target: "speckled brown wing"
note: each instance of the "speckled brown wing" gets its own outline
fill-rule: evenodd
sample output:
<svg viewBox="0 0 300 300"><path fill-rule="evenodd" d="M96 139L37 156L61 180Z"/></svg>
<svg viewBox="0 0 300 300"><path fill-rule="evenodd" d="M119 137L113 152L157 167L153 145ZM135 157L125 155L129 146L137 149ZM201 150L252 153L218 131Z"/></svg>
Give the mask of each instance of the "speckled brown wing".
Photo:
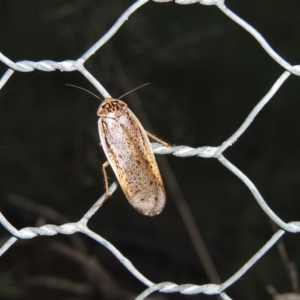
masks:
<svg viewBox="0 0 300 300"><path fill-rule="evenodd" d="M111 99L106 99L99 108L98 113L100 117L98 123L101 142L106 155L130 204L143 215L153 216L160 213L164 207L165 203L165 192L161 176L147 135L139 121L131 111L127 107L125 103L119 100Z"/></svg>

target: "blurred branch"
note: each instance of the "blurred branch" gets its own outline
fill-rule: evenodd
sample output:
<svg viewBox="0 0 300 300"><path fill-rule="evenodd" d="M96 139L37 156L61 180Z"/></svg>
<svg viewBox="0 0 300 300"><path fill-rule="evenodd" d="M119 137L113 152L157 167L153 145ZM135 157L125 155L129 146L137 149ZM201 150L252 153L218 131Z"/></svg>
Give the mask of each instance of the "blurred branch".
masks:
<svg viewBox="0 0 300 300"><path fill-rule="evenodd" d="M97 259L79 251L67 246L63 243L55 242L50 245L54 250L68 258L75 261L84 269L85 269L86 273L90 279L97 288L100 291L108 296L115 297L119 299L132 299L134 295L124 292L111 276L99 262Z"/></svg>
<svg viewBox="0 0 300 300"><path fill-rule="evenodd" d="M55 289L60 290L71 293L77 295L92 295L93 293L93 289L87 284L82 284L82 283L69 280L62 278L50 276L33 276L35 277L30 277L26 278L23 282L25 285L32 286L38 286L45 287L51 289Z"/></svg>
<svg viewBox="0 0 300 300"><path fill-rule="evenodd" d="M221 280L208 251L204 241L188 205L182 193L178 182L166 158L161 156L160 161L161 169L167 186L171 193L173 201L174 200L180 215L186 228L200 260L211 282L217 283L221 283ZM119 83L125 91L130 89L132 85L123 65L114 47L109 45L106 46L111 48L109 50L110 55L109 57L111 64L115 67L115 71L118 76ZM152 127L150 121L145 112L137 95L133 93L129 97L129 101L134 110L139 112L140 119L142 119L145 127L151 131Z"/></svg>
<svg viewBox="0 0 300 300"><path fill-rule="evenodd" d="M276 245L280 256L291 283L292 289L294 293L299 293L299 281L298 272L295 263L290 260L289 257L287 250L284 243L282 239L279 239ZM269 218L273 231L275 232L278 230L278 226L270 219Z"/></svg>
<svg viewBox="0 0 300 300"><path fill-rule="evenodd" d="M80 264L85 271L86 275L91 279L99 291L100 291L108 296L112 296L121 299L130 299L134 296L125 292L118 286L110 275L100 263L95 258L91 258L88 254L85 246L80 236L78 235L71 235L70 238L77 249L74 249L64 244L56 242L51 243L50 246L58 252ZM55 223L67 223L71 221L65 216L52 208L37 203L29 199L12 194L8 194L6 198L9 203L13 205L38 215L46 218ZM72 286L74 283L65 279L53 277L40 276L31 278L25 283L32 285L39 285L49 287L53 286L59 289L68 291L68 289L72 290ZM78 286L78 291L74 289L73 293L85 294L86 289L86 285ZM92 292L90 288L87 292Z"/></svg>

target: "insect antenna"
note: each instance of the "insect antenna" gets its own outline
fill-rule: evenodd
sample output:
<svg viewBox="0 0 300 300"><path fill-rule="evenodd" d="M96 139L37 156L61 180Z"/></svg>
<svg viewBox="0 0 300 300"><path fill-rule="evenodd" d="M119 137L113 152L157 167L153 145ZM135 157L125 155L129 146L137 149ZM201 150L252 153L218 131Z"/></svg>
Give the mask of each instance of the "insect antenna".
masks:
<svg viewBox="0 0 300 300"><path fill-rule="evenodd" d="M65 84L66 86L70 86L75 88L80 89L92 95L102 101L104 100L100 98L100 97L88 90L78 86L70 84Z"/></svg>
<svg viewBox="0 0 300 300"><path fill-rule="evenodd" d="M136 90L141 88L147 85L149 85L152 83L150 82L143 84L133 89L119 97L118 99L120 99Z"/></svg>
<svg viewBox="0 0 300 300"><path fill-rule="evenodd" d="M104 100L102 99L98 96L90 91L86 89L75 85L69 84L65 84L66 86L70 86L75 88L80 89L92 95L102 101ZM149 82L144 84L143 84L129 91L118 98L119 99L120 99L125 96L147 85L148 85L152 84Z"/></svg>

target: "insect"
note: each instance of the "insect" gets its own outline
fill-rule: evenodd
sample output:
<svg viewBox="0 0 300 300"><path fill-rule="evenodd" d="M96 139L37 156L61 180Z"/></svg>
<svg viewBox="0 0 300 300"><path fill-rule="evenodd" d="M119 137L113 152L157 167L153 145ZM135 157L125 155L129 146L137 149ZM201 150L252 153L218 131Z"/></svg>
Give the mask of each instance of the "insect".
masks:
<svg viewBox="0 0 300 300"><path fill-rule="evenodd" d="M148 136L167 146L168 144L158 139L150 133L146 132L137 118L123 101L111 98L106 98L101 104L97 111L99 117L98 126L101 144L108 160L102 167L104 173L106 189L106 194L108 191L108 180L105 168L110 164L117 178L126 197L131 205L139 212L144 215L151 216L159 214L165 206L166 198L165 192L161 176L150 144Z"/></svg>

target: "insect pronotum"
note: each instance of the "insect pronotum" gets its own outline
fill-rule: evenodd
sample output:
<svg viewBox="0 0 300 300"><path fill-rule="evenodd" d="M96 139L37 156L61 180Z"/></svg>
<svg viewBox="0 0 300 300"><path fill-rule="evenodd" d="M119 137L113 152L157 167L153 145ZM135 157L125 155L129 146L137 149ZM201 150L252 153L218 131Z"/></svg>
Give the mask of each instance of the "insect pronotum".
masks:
<svg viewBox="0 0 300 300"><path fill-rule="evenodd" d="M139 212L144 215L151 216L159 214L165 206L166 198L165 192L162 180L152 149L147 135L165 145L169 146L168 144L160 140L145 130L137 118L123 101L111 98L107 98L101 104L97 111L99 117L98 126L101 144L108 160L103 166L103 170L105 179L106 191L108 193L108 181L105 168L110 164L130 204Z"/></svg>

